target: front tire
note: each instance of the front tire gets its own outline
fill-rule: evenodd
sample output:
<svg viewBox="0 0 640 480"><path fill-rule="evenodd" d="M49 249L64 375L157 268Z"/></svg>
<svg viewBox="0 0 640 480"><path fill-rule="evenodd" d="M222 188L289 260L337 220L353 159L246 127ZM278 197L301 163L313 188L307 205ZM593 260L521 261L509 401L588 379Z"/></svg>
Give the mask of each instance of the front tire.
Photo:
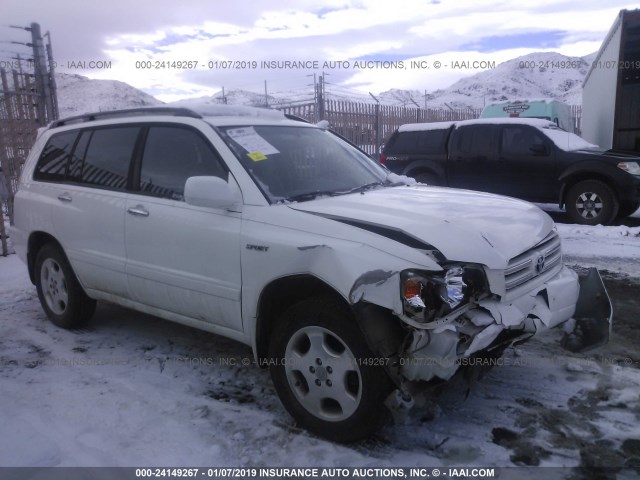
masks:
<svg viewBox="0 0 640 480"><path fill-rule="evenodd" d="M388 417L388 412L383 402L391 391L391 383L381 364L370 351L350 309L337 299L327 296L321 296L305 300L288 309L281 317L272 335L270 344L271 374L274 385L285 408L299 424L310 431L333 441L349 442L367 437L379 429Z"/></svg>
<svg viewBox="0 0 640 480"><path fill-rule="evenodd" d="M571 187L567 194L566 201L566 210L571 219L575 223L589 225L595 225L599 224L606 225L611 223L616 217L619 207L619 203L612 189L606 184L600 181L594 180L585 180L578 183Z"/></svg>
<svg viewBox="0 0 640 480"><path fill-rule="evenodd" d="M68 261L60 248L52 244L46 244L38 252L35 263L35 278L37 291L42 307L53 324L66 329L78 328L84 325L92 316L96 307L96 302L88 297L79 283Z"/></svg>

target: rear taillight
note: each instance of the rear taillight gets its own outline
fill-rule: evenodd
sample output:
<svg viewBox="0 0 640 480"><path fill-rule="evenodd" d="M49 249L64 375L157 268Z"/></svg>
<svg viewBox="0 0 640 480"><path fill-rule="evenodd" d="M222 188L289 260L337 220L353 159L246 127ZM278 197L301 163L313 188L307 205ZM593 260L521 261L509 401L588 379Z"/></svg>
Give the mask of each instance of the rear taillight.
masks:
<svg viewBox="0 0 640 480"><path fill-rule="evenodd" d="M380 163L384 165L386 161L386 155L383 153L381 153L379 159Z"/></svg>

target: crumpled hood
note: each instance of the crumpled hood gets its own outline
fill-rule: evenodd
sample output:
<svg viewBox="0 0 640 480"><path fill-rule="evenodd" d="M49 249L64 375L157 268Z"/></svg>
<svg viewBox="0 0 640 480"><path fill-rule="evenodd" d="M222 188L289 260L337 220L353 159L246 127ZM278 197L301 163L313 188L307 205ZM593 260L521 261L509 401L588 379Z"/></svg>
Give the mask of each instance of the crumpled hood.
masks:
<svg viewBox="0 0 640 480"><path fill-rule="evenodd" d="M553 227L553 222L549 216L532 204L519 200L491 194L472 191L421 185L375 189L361 194L351 194L289 205L291 209L317 214L336 220L343 220L352 225L365 224L403 232L409 236L431 245L437 249L449 260L479 263L495 269L505 268L509 260L537 244L549 234Z"/></svg>

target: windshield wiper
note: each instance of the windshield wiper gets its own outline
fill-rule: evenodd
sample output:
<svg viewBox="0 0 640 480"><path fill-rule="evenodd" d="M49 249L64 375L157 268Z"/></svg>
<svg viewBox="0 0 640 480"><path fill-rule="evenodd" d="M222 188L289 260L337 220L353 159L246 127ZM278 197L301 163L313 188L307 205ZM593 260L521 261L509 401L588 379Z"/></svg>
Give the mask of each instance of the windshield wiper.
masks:
<svg viewBox="0 0 640 480"><path fill-rule="evenodd" d="M334 196L343 194L346 192L342 192L333 190L326 190L320 191L308 192L294 195L284 198L283 201L290 202L305 201L312 200L320 196Z"/></svg>
<svg viewBox="0 0 640 480"><path fill-rule="evenodd" d="M345 194L352 193L364 192L368 190L370 190L378 186L385 186L386 184L380 181L378 181L359 186L354 188L347 191L341 193Z"/></svg>
<svg viewBox="0 0 640 480"><path fill-rule="evenodd" d="M302 193L287 197L279 201L291 202L312 200L320 196L333 196L346 195L346 194L362 192L372 189L378 186L384 186L385 182L377 181L347 190L326 190Z"/></svg>

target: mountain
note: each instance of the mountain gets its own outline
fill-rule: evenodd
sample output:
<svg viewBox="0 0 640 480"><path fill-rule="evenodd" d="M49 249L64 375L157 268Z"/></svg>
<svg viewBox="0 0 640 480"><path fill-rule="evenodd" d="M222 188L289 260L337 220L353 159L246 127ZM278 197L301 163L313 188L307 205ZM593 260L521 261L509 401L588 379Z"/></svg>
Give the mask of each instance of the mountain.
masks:
<svg viewBox="0 0 640 480"><path fill-rule="evenodd" d="M171 102L172 106L188 107L192 106L201 105L218 104L241 105L259 107L265 107L265 95L245 90L238 89L228 91L223 98L222 92L218 92L211 96L206 96L187 99ZM281 99L271 95L267 95L268 106L276 106L283 102L288 102L289 93L286 97Z"/></svg>
<svg viewBox="0 0 640 480"><path fill-rule="evenodd" d="M594 54L583 57L571 57L556 53L534 53L519 57L500 64L494 69L484 71L458 81L446 89L433 92L428 99L428 104L437 107L449 105L455 108L481 108L486 104L508 100L550 98L563 101L569 104L578 105L582 104L582 83L593 59ZM424 103L423 95L418 95L419 105ZM381 95L390 94L391 91Z"/></svg>
<svg viewBox="0 0 640 480"><path fill-rule="evenodd" d="M582 83L595 54L582 57L571 57L551 52L538 52L516 58L498 65L493 69L484 71L462 79L447 88L429 92L427 96L428 108L481 108L486 104L508 100L551 98L561 100L570 104L581 105ZM113 80L94 80L78 75L56 73L61 117L102 110L160 105L162 102L143 92L122 82ZM227 103L233 105L265 106L265 94L238 89L227 90L224 99L221 91L212 96L182 100L171 105L188 107L192 105ZM391 89L376 96L385 105L425 106L424 91L413 90ZM277 92L266 97L270 107L314 102L313 87ZM329 85L325 96L332 100L343 100L366 103L375 103L371 96L336 85Z"/></svg>
<svg viewBox="0 0 640 480"><path fill-rule="evenodd" d="M160 105L164 103L151 96L123 82L114 80L94 80L80 75L72 74L56 73L56 78L59 113L61 118L85 113L126 108Z"/></svg>
<svg viewBox="0 0 640 480"><path fill-rule="evenodd" d="M572 57L552 52L538 52L519 57L500 64L493 69L484 71L458 81L449 87L428 93L427 104L429 108L481 108L486 104L508 100L552 98L579 106L582 102L582 83L591 63L595 57L595 53L584 57ZM424 91L392 89L381 93L377 97L382 104L411 106L416 105L423 106L425 102ZM269 105L283 105L313 102L313 93L310 89L303 92L298 91L282 92L268 97ZM234 89L226 91L226 103L243 105L264 106L265 102L264 94ZM371 103L375 102L371 96L357 91L349 91L342 87L328 86L325 98L333 100L349 100L357 102ZM223 93L219 92L212 96L197 99L197 103L223 103Z"/></svg>

